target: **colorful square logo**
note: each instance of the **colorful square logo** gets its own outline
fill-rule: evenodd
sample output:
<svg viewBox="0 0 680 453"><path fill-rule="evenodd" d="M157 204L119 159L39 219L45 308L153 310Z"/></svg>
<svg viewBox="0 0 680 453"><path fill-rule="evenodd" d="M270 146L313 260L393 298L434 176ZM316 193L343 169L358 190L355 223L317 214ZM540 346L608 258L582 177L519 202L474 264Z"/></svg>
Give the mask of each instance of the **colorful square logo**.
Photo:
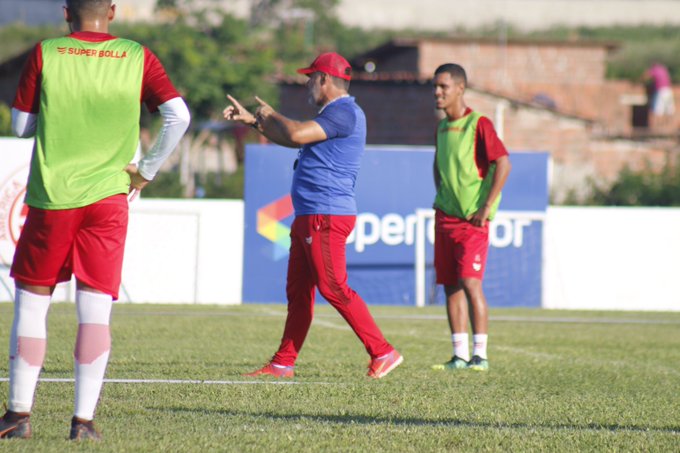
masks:
<svg viewBox="0 0 680 453"><path fill-rule="evenodd" d="M273 247L272 251L274 260L278 261L284 258L288 255L290 246L290 228L280 222L294 214L294 210L290 193L284 196L266 205L257 211L257 233L264 237L273 243Z"/></svg>

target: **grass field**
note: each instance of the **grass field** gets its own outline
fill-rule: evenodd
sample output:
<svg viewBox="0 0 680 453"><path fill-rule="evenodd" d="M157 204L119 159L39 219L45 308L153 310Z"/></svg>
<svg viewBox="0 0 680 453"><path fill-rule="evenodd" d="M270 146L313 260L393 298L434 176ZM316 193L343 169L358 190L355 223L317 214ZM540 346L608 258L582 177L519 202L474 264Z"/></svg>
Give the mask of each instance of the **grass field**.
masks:
<svg viewBox="0 0 680 453"><path fill-rule="evenodd" d="M405 355L405 364L378 382L365 377L368 358L358 340L332 308L321 304L296 368L297 378L284 384L270 379L242 378L240 374L262 365L274 352L281 335L285 313L284 305L255 305L233 307L120 305L113 308L113 349L106 379L191 380L195 382L105 384L97 416L105 441L99 444L76 445L66 440L72 410L73 382L46 382L39 383L33 415L33 440L1 440L0 451L106 451L121 452L290 451L422 452L437 451L536 451L559 452L586 451L680 452L680 313L646 313L576 312L508 309L491 311L490 372L432 372L429 365L448 359L452 350L442 307L414 308L376 307L371 308L386 336ZM77 324L73 304L53 304L50 314L48 352L42 378L72 378L72 351ZM8 303L0 303L0 378L7 377L7 347L13 307ZM0 384L0 400L6 400L8 385L4 378Z"/></svg>

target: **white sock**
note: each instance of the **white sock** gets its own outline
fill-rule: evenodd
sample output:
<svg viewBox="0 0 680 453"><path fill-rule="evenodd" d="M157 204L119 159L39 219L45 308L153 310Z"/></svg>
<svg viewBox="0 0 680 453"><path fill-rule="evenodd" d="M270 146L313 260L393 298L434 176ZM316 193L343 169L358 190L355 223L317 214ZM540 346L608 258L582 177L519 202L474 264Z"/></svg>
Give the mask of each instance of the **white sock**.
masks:
<svg viewBox="0 0 680 453"><path fill-rule="evenodd" d="M112 299L110 295L79 290L76 293L76 306L79 325L74 354L75 364L75 405L74 416L86 420L93 420L102 385L111 347L111 341L109 323L112 304Z"/></svg>
<svg viewBox="0 0 680 453"><path fill-rule="evenodd" d="M10 378L8 409L15 412L30 412L32 408L35 390L46 352L47 334L46 322L51 296L45 296L36 294L17 288L15 296L14 317L10 338L9 363L9 380Z"/></svg>
<svg viewBox="0 0 680 453"><path fill-rule="evenodd" d="M453 333L452 336L452 340L454 355L466 361L470 361L469 348L469 337L468 333Z"/></svg>
<svg viewBox="0 0 680 453"><path fill-rule="evenodd" d="M476 355L483 359L487 359L487 350L488 334L473 334L473 356Z"/></svg>

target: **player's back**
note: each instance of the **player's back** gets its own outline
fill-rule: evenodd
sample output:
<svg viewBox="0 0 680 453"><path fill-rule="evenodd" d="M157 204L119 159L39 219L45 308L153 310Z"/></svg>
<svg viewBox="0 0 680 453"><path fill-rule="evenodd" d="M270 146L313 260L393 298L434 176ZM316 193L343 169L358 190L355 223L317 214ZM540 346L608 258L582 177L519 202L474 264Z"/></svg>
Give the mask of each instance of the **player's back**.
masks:
<svg viewBox="0 0 680 453"><path fill-rule="evenodd" d="M129 178L123 170L133 157L138 144L141 89L144 65L144 48L136 42L111 36L107 34L80 32L64 37L47 40L40 43L42 62L39 117L36 135L36 151L33 158L27 204L47 209L62 209L84 206L114 194L127 192Z"/></svg>

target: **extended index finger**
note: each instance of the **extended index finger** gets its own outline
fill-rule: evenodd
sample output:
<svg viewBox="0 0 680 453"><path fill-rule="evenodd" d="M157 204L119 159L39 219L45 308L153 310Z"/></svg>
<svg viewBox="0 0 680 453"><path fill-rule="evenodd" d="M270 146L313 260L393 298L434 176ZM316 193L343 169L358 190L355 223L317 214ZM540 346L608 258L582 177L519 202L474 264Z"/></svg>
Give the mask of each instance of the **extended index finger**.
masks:
<svg viewBox="0 0 680 453"><path fill-rule="evenodd" d="M242 106L234 97L229 94L226 95L228 96L226 96L229 101L237 107L242 108Z"/></svg>
<svg viewBox="0 0 680 453"><path fill-rule="evenodd" d="M256 101L262 106L269 106L269 104L257 96L255 96Z"/></svg>

